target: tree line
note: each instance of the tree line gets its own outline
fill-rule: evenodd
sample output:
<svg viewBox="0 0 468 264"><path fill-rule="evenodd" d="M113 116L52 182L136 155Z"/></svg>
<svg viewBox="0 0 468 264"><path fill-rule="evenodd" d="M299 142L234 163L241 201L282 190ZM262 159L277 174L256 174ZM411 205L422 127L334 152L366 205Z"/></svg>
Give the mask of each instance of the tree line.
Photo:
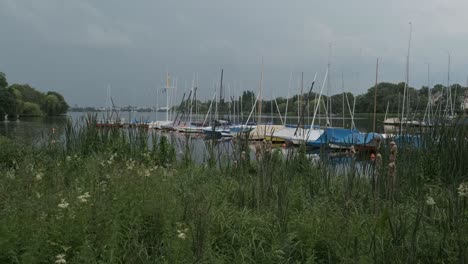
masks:
<svg viewBox="0 0 468 264"><path fill-rule="evenodd" d="M9 85L6 77L4 73L0 71L0 115L2 116L7 114L14 116L55 116L65 114L69 107L63 96L57 92L49 91L45 93L39 91L27 84L15 84Z"/></svg>
<svg viewBox="0 0 468 264"><path fill-rule="evenodd" d="M322 95L319 103L319 94L314 92L295 95L289 98L283 97L279 97L268 100L262 99L262 113L276 115L279 111L282 115L287 112L290 115L296 115L303 110L306 116L314 112L316 104L320 103L318 108L321 113L325 113L326 109L331 109L331 113L336 114L342 114L344 105L344 113L349 114L354 107L356 113L373 113L374 109L374 102L375 86L371 86L365 94L355 95L351 92L335 94L331 96L330 101L326 95ZM468 93L468 87L463 87L457 83L450 86L451 98L448 96L447 87L438 83L428 91L428 87L424 86L419 89L407 86L405 105L405 113L424 113L430 99L433 109L445 109L446 105L453 105L454 113L463 111L462 106L464 100ZM397 83L382 82L377 85L376 103L377 101L376 113L386 113L388 107L388 113L400 113L402 107L405 82ZM220 113L238 112L249 113L252 109L257 98L253 91L243 91L242 95L222 104L218 102L217 108ZM203 102L198 100L192 103L193 110L196 106L201 114L207 111L212 101L210 100ZM188 108L191 103L187 100L174 107L174 110ZM213 101L212 108L214 112L215 105Z"/></svg>

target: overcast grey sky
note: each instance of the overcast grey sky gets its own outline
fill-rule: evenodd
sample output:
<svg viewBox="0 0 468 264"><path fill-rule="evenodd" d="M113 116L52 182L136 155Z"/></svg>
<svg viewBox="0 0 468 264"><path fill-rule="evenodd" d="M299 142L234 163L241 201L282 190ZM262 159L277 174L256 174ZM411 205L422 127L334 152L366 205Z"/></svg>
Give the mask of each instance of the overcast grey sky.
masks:
<svg viewBox="0 0 468 264"><path fill-rule="evenodd" d="M356 93L364 93L374 82L376 57L381 58L380 81L399 82L405 80L405 62L409 33L409 20L414 25L410 61L410 85L418 87L426 83L427 62L431 63L432 83L447 83L447 51L452 55L451 81L465 84L468 73L468 0L387 0L271 1L217 0L197 1L144 0L134 1L112 0L0 0L0 71L5 72L10 83L28 83L42 91L55 90L63 94L71 105L105 105L107 84L112 86L112 96L118 105L155 105L156 88L161 88L166 70L177 76L179 91L189 87L194 73L198 73L200 97L208 97L214 92L213 84L218 81L221 68L224 68L226 86L231 86L231 94L239 94L240 89L258 90L262 56L264 61L264 92L267 97L287 95L291 72L293 71L292 92L297 92L300 72L304 72L306 81L310 82L316 71L321 81L325 72L328 55L328 44L332 43L331 70L332 93L341 92L341 76L343 72L346 89Z"/></svg>

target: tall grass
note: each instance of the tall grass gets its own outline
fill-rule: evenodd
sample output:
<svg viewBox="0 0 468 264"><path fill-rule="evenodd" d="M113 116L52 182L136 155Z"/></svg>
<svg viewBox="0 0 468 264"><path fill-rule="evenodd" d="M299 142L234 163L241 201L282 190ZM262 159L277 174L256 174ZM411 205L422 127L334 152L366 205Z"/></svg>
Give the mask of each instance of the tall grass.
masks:
<svg viewBox="0 0 468 264"><path fill-rule="evenodd" d="M335 170L324 157L319 163L310 161L303 147L288 152L286 156L266 143L258 143L256 157L251 159L247 136L241 137L223 153L224 144L208 141L206 154L194 152L190 137L183 138L181 158L176 159L175 141L170 137L141 130L97 129L90 127L77 128L69 124L63 138L46 138L42 146L25 145L0 137L0 263L110 263L354 263L391 263L468 262L468 230L467 198L468 192L468 131L466 127L437 127L421 135L421 147L415 148L412 142L399 142L396 169L398 182L393 194L389 196L388 164L389 148L386 143L381 146L382 166L351 157L346 169ZM207 155L203 164L192 162L194 155Z"/></svg>

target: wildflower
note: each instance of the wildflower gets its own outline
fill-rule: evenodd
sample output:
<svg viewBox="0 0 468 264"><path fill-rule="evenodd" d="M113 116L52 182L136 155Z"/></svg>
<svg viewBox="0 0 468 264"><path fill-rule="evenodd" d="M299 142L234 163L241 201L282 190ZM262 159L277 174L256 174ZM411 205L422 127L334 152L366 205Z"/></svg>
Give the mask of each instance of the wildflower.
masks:
<svg viewBox="0 0 468 264"><path fill-rule="evenodd" d="M72 247L68 246L61 246L61 247L64 251L65 252L66 252Z"/></svg>
<svg viewBox="0 0 468 264"><path fill-rule="evenodd" d="M459 196L462 197L468 197L468 183L462 182L464 183L461 183L457 189L458 191Z"/></svg>
<svg viewBox="0 0 468 264"><path fill-rule="evenodd" d="M149 177L150 175L150 170L146 169L143 171L143 176L145 177Z"/></svg>
<svg viewBox="0 0 468 264"><path fill-rule="evenodd" d="M184 223L177 223L177 225L179 229L176 230L178 234L177 237L183 240L185 240L187 238L187 234L189 230L186 226L184 229Z"/></svg>
<svg viewBox="0 0 468 264"><path fill-rule="evenodd" d="M66 263L65 256L67 255L63 254L59 254L56 256L56 260L55 263L58 264L64 264Z"/></svg>
<svg viewBox="0 0 468 264"><path fill-rule="evenodd" d="M42 180L43 174L39 172L39 173L36 174L35 179L38 181Z"/></svg>
<svg viewBox="0 0 468 264"><path fill-rule="evenodd" d="M69 205L70 204L66 202L64 198L62 198L61 201L62 202L58 204L58 207L62 209L66 209Z"/></svg>
<svg viewBox="0 0 468 264"><path fill-rule="evenodd" d="M11 179L15 179L15 170L13 169L11 169L7 171L6 176L7 178Z"/></svg>
<svg viewBox="0 0 468 264"><path fill-rule="evenodd" d="M429 196L428 196L426 200L426 204L430 206L434 206L436 204L433 198Z"/></svg>
<svg viewBox="0 0 468 264"><path fill-rule="evenodd" d="M127 165L127 170L132 170L135 166L135 160L134 162L131 158L128 162L127 160L126 167Z"/></svg>
<svg viewBox="0 0 468 264"><path fill-rule="evenodd" d="M179 238L183 240L187 239L186 238L186 234L184 233L180 233L178 234L178 238Z"/></svg>
<svg viewBox="0 0 468 264"><path fill-rule="evenodd" d="M71 161L71 157L69 156L67 156L66 159L66 161Z"/></svg>
<svg viewBox="0 0 468 264"><path fill-rule="evenodd" d="M84 194L77 197L78 200L82 203L87 203L88 200L86 199L88 199L92 196L89 195L89 192L85 192Z"/></svg>

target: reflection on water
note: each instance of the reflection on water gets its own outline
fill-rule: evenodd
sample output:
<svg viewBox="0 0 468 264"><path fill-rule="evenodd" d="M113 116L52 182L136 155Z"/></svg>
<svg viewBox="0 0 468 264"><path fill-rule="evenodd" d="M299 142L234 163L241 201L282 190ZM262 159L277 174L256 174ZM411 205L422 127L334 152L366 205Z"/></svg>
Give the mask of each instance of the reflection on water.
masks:
<svg viewBox="0 0 468 264"><path fill-rule="evenodd" d="M0 135L24 139L33 139L39 137L43 134L51 133L54 127L58 133L62 133L67 121L71 121L75 124L84 124L84 119L87 114L80 112L70 112L66 116L50 117L21 117L18 123L15 117L9 117L8 122L0 121ZM147 121L158 120L166 120L166 113L156 112L133 112L131 113L124 113L120 115L126 119ZM372 128L372 115L366 114L360 114L353 120L358 130L364 132L371 132ZM333 126L343 127L350 128L352 121L348 118L342 119L341 117L335 117L331 120ZM264 116L262 120L276 124L281 124L281 119L276 116ZM382 133L389 130L384 128L383 123L378 119L376 131ZM325 125L326 120L322 115L316 118L316 124ZM297 117L291 117L287 119L289 124L297 124ZM206 116L201 115L191 118L194 120L203 120ZM310 123L310 118L305 118L305 123ZM104 113L97 113L98 118L102 117Z"/></svg>
<svg viewBox="0 0 468 264"><path fill-rule="evenodd" d="M10 137L27 143L44 142L52 137L58 139L64 134L67 123L70 122L77 128L85 124L86 113L69 113L65 116L30 118L23 117L18 122L14 120L4 121L0 123L0 135ZM182 134L175 132L166 133L150 130L147 135L149 147L152 145L153 133L157 136L166 135L175 147L178 158L181 159L188 148L190 151L188 154L191 159L198 163L204 163L209 157L209 152L211 141L203 140L203 135L191 135L188 137ZM213 149L218 163L236 159L235 152L235 142L230 140L222 140L216 142ZM128 115L128 118L140 120L165 120L166 116L165 113L140 113L136 112ZM346 170L351 161L349 156L334 156L330 159L332 166L340 170ZM368 115L362 115L354 120L357 128L364 132L371 131L372 121ZM350 127L352 121L349 119L334 118L331 125L340 126ZM296 150L293 148L284 148L278 147L276 151L280 151L285 156ZM308 153L311 160L317 159L321 151L316 150ZM281 122L279 118L265 116L263 120L267 120L277 124ZM255 159L255 148L251 146L249 155L251 159ZM324 117L316 119L318 124L324 125L326 121ZM383 123L378 123L378 132L385 132ZM297 122L297 118L289 118L287 123L292 123ZM367 167L358 163L357 167L361 170ZM204 116L193 117L193 119L203 120ZM98 113L98 119L102 113Z"/></svg>

